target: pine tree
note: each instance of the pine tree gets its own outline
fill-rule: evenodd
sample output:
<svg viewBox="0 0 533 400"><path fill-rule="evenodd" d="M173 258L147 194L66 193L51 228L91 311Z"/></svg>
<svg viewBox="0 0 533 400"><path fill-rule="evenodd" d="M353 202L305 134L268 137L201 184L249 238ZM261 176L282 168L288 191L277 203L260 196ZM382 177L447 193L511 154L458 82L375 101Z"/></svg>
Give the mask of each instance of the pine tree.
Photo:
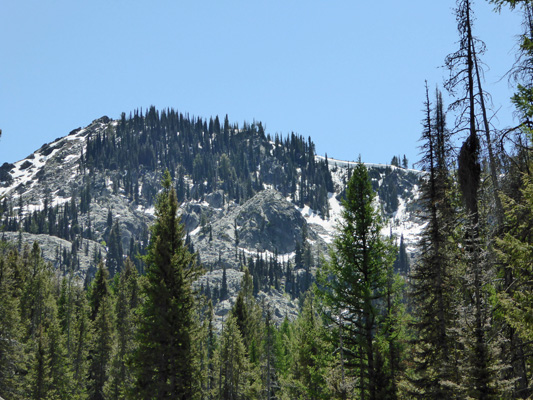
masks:
<svg viewBox="0 0 533 400"><path fill-rule="evenodd" d="M214 326L214 312L211 300L208 300L206 309L204 315L204 319L196 334L193 343L193 348L196 365L194 369L196 374L194 378L196 387L198 388L195 398L202 399L213 399L213 392L215 385L216 370L215 365L215 354L217 347L217 338Z"/></svg>
<svg viewBox="0 0 533 400"><path fill-rule="evenodd" d="M91 309L90 317L91 321L95 321L100 309L101 305L104 300L110 296L109 279L109 273L102 260L98 264L96 273L94 279L91 283L88 292L88 298Z"/></svg>
<svg viewBox="0 0 533 400"><path fill-rule="evenodd" d="M135 328L134 313L139 303L139 291L138 274L136 268L128 257L125 261L123 271L119 274L118 281L118 285L116 289L115 320L116 340L108 374L109 378L105 387L106 398L116 400L126 398L126 394L132 391L133 387L134 378L128 364L131 355L135 348Z"/></svg>
<svg viewBox="0 0 533 400"><path fill-rule="evenodd" d="M403 156L402 162L402 166L404 169L408 169L408 160L405 154Z"/></svg>
<svg viewBox="0 0 533 400"><path fill-rule="evenodd" d="M106 263L106 267L112 279L115 275L115 274L121 271L123 263L123 249L121 239L120 230L119 226L118 221L115 220L110 232L108 240L108 249Z"/></svg>
<svg viewBox="0 0 533 400"><path fill-rule="evenodd" d="M330 256L330 261L325 264L318 276L322 294L332 322L342 327L342 340L346 348L347 364L352 372L360 376L358 387L359 395L372 400L377 399L380 381L379 359L387 356L380 352L377 337L384 320L384 303L387 293L387 287L394 254L392 247L380 234L381 226L380 218L373 206L374 193L366 167L360 161L355 168L346 190L346 198L343 202L342 217ZM394 399L395 393L387 394Z"/></svg>
<svg viewBox="0 0 533 400"><path fill-rule="evenodd" d="M228 314L220 338L220 342L216 357L217 377L213 391L213 396L215 399L228 400L242 400L246 399L250 389L250 367L242 337L235 318L232 314Z"/></svg>
<svg viewBox="0 0 533 400"><path fill-rule="evenodd" d="M270 309L267 307L265 318L265 328L264 333L261 369L263 379L263 397L269 400L276 399L280 388L279 379L276 369L276 350L275 352L276 329L272 320L272 315Z"/></svg>
<svg viewBox="0 0 533 400"><path fill-rule="evenodd" d="M24 346L22 341L23 329L22 323L20 317L20 290L17 286L14 265L3 253L0 258L0 397L7 399L22 399L21 392L21 381L19 373L23 370L24 352ZM12 261L18 262L18 256L14 257L16 253L12 251L10 254ZM6 245L4 242L0 244L4 253L7 252Z"/></svg>
<svg viewBox="0 0 533 400"><path fill-rule="evenodd" d="M48 362L50 382L51 386L48 394L49 398L66 399L73 399L72 371L70 365L64 338L62 334L58 318L53 318L47 331L48 349Z"/></svg>
<svg viewBox="0 0 533 400"><path fill-rule="evenodd" d="M110 365L112 350L115 337L114 324L113 301L111 292L108 286L107 278L108 274L102 261L98 267L97 275L102 278L93 282L93 289L91 293L93 297L98 296L98 307L93 309L94 317L92 339L89 352L88 385L88 395L90 400L102 400L106 398L104 392L104 386L108 377L107 373Z"/></svg>
<svg viewBox="0 0 533 400"><path fill-rule="evenodd" d="M505 274L512 277L511 283L505 286L498 294L498 303L501 310L498 315L504 319L520 339L513 342L520 344L520 358L521 362L519 367L515 366L517 382L515 386L515 393L518 398L525 398L533 393L533 386L528 378L533 368L533 358L531 354L531 344L533 340L533 308L531 300L533 295L533 266L531 261L533 256L532 224L533 220L533 180L531 175L524 175L521 196L518 201L504 196L504 205L507 230L505 236L497 241L498 255L506 267Z"/></svg>
<svg viewBox="0 0 533 400"><path fill-rule="evenodd" d="M456 123L456 131L465 130L469 133L459 151L457 174L465 211L462 242L465 250L462 260L464 269L461 273L461 291L465 300L459 307L463 323L460 327L460 342L464 347L464 357L461 365L462 387L465 396L488 399L497 398L506 391L503 379L497 374L505 368L498 365L497 354L501 346L497 332L490 322L493 310L490 301L495 269L491 262L493 258L485 249L490 250L493 240L491 228L480 208L481 201L488 197L496 207L493 213L497 222L494 226L498 229L501 224L501 208L498 195L499 185L494 156L491 147L491 141L484 98L485 94L482 89L478 55L482 52L484 45L473 34L473 12L471 0L458 0L456 13L459 35L459 50L446 58L446 64L450 70L450 78L444 86L453 94L460 89L459 99L451 106L459 111L459 117ZM492 192L484 191L481 186L482 170L480 161L481 145L478 135L478 125L484 127L489 156L490 175L493 185Z"/></svg>
<svg viewBox="0 0 533 400"><path fill-rule="evenodd" d="M416 332L414 359L416 365L414 382L418 390L415 397L424 398L454 398L457 394L450 382L459 383L458 371L456 367L457 361L456 312L457 304L456 300L458 291L456 277L454 253L455 244L452 239L454 226L454 212L450 199L452 195L448 169L449 133L446 127L441 94L436 91L436 106L432 110L429 98L429 92L426 85L425 117L423 123L422 143L423 158L420 163L429 176L422 186L422 198L423 212L428 223L424 229L420 242L421 256L412 273L413 287L412 294L415 319L413 326Z"/></svg>
<svg viewBox="0 0 533 400"><path fill-rule="evenodd" d="M34 359L29 371L28 380L29 397L32 399L39 400L46 399L51 386L50 375L46 348L47 344L43 326L39 326L37 333L36 331L37 345L34 354Z"/></svg>
<svg viewBox="0 0 533 400"><path fill-rule="evenodd" d="M220 289L220 300L222 301L227 299L229 295L228 293L227 278L226 266L224 264L223 268L222 281Z"/></svg>
<svg viewBox="0 0 533 400"><path fill-rule="evenodd" d="M199 270L195 265L195 257L188 251L184 238L184 229L177 214L178 204L175 192L171 184L170 174L167 170L162 178L163 191L159 194L156 205L156 221L152 228L152 236L145 261L147 265L146 284L143 291L145 300L140 309L141 318L138 333L138 348L134 357L136 373L136 392L139 397L161 399L171 397L178 399L188 399L192 397L192 363L191 345L192 311L195 304L190 284L198 276Z"/></svg>
<svg viewBox="0 0 533 400"><path fill-rule="evenodd" d="M509 167L505 174L506 192L504 197L505 222L501 236L497 241L498 259L503 262L499 272L501 280L498 297L503 304L502 309L510 311L509 307L527 275L527 267L520 266L517 261L527 252L527 247L531 240L527 238L527 227L529 203L531 140L531 118L533 114L533 77L531 70L533 59L533 3L529 0L490 0L497 5L498 11L503 5L507 5L512 9L518 9L523 16L522 31L518 37L518 46L515 63L512 67L509 75L513 82L517 84L516 93L512 98L519 120L519 125L506 130L505 136L513 134L517 149L515 155L509 159ZM519 318L510 316L524 311L518 307L510 312L497 313L499 323L504 320L503 327L508 343L503 350L512 367L510 378L515 379L514 390L515 397L530 395L533 391L531 387L531 341L525 338L516 324L522 326L524 321L518 322Z"/></svg>
<svg viewBox="0 0 533 400"><path fill-rule="evenodd" d="M403 233L400 238L400 243L398 249L398 253L396 259L394 263L394 271L406 277L409 273L410 268L410 264L405 243Z"/></svg>
<svg viewBox="0 0 533 400"><path fill-rule="evenodd" d="M89 352L91 344L91 336L92 326L90 318L90 307L88 303L86 291L79 288L75 293L75 302L72 331L72 339L70 361L72 368L72 383L73 389L72 394L72 398L83 400L87 398L87 381L89 362Z"/></svg>
<svg viewBox="0 0 533 400"><path fill-rule="evenodd" d="M41 252L38 244L34 243L31 253L25 250L23 257L27 259L31 272L31 277L26 284L23 297L28 308L25 321L29 355L29 370L26 379L27 397L34 399L45 399L49 398L66 399L70 398L71 386L71 376L66 351L58 317L56 299L54 295L54 275L51 267L41 257Z"/></svg>
<svg viewBox="0 0 533 400"><path fill-rule="evenodd" d="M290 349L292 361L290 368L290 380L287 385L291 398L304 398L312 400L325 399L331 398L331 394L328 389L327 379L330 360L329 358L332 351L331 344L326 341L326 332L316 306L316 301L312 292L308 291L305 296L304 304L301 312L294 324L294 329L290 345Z"/></svg>
<svg viewBox="0 0 533 400"><path fill-rule="evenodd" d="M70 355L71 351L72 335L72 324L75 304L74 303L74 278L72 273L62 278L61 283L61 287L58 302L58 316L62 331L66 338L66 343L67 351Z"/></svg>

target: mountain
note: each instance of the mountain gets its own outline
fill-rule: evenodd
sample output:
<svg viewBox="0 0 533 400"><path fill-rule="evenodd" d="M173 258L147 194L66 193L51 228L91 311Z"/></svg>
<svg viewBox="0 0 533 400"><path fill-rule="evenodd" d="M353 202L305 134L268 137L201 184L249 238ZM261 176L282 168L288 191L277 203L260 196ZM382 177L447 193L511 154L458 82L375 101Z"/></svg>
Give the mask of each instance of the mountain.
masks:
<svg viewBox="0 0 533 400"><path fill-rule="evenodd" d="M230 124L227 115L223 124L218 117L206 120L181 114L173 110L158 111L152 106L145 114L140 110L114 121L105 116L51 143L45 144L28 157L12 164L4 163L0 168L1 216L5 239L25 243L36 241L42 246L45 258L63 272L72 271L82 278L91 277L99 260L104 257L112 275L121 268L123 258L128 254L142 272L143 266L140 256L144 254L149 238L149 227L154 219L154 199L160 187L161 172L168 168L174 180L191 249L196 251L207 272L197 283L199 290L213 299L219 318L226 314L239 288L243 265L253 274L255 295L272 305L277 320L297 314L296 299L311 285L316 267L327 253L341 209L341 200L354 163L316 156L313 142L293 133L284 138L265 134L261 123ZM420 172L388 165L367 164L374 188L378 194L377 202L387 223L383 235L395 235L398 245L402 239L409 258L414 256L417 239L423 224L416 216Z"/></svg>

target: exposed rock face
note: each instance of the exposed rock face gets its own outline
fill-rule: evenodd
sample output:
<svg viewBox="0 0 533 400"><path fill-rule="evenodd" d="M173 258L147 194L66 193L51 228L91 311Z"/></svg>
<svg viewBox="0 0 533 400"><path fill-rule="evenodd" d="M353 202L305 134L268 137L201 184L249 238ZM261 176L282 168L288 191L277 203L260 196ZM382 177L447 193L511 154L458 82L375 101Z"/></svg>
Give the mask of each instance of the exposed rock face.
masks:
<svg viewBox="0 0 533 400"><path fill-rule="evenodd" d="M62 255L64 250L72 252L72 243L66 240L53 236L41 234L37 234L10 232L3 232L0 237L5 240L17 244L22 244L22 250L26 244L30 249L34 242L39 244L43 258L50 263L56 268L60 268ZM90 240L85 239L81 244L79 249L76 249L80 264L79 269L75 268L78 277L83 278L88 271L89 266L93 264L94 255L100 253L104 258L107 252L105 247L98 243Z"/></svg>
<svg viewBox="0 0 533 400"><path fill-rule="evenodd" d="M318 236L309 228L306 220L294 205L283 198L279 192L272 190L263 190L242 205L234 205L211 215L212 221L211 229L206 229L193 236L195 246L201 255L203 261L209 263L222 262L229 267L235 266L235 255L237 251L244 250L249 253L257 253L286 254L295 252L296 244L302 240L303 230L310 231L310 237L315 241ZM196 209L196 213L201 212L201 207ZM189 205L188 210L195 209Z"/></svg>
<svg viewBox="0 0 533 400"><path fill-rule="evenodd" d="M45 145L25 159L12 164L5 164L0 167L0 196L8 202L11 214L28 218L34 211L59 205L63 212L70 203L80 208L83 191L90 187L91 198L88 206L77 218L77 236L83 238L75 242L48 235L22 234L22 241L26 243L39 242L46 260L59 267L58 254L64 249L77 252L79 260L78 274L82 276L95 268L94 252L106 255L105 241L110 229L109 212L113 222L119 222L123 254L129 254L131 240L148 242L148 228L154 220L153 201L159 187L160 171L142 170L143 185L134 188L135 195L128 194L117 182L124 181L130 171L121 170L119 165L103 170L84 166L91 164L82 161L87 149L87 143L100 135L113 135L119 122L102 117L85 128L74 130L67 136ZM300 209L292 199L298 198L287 185L262 184L254 196L239 204L228 200L223 190L219 189L204 193L199 201L187 200L180 207L181 217L194 247L208 272L197 283L197 287L221 287L223 271L226 267L228 296L217 303L215 312L220 323L231 308L241 285L243 262L240 256L274 258L293 263L296 278L306 272L301 266L294 266L297 251L305 240L312 247L315 263L319 254L327 254L341 210L341 200L350 170L355 164L330 159L329 165L335 190L323 198L329 198L327 216L314 211L307 205ZM408 247L412 252L423 222L416 219L415 212L420 172L382 165L368 165L369 172L387 223L385 234L404 235ZM280 321L286 316L293 317L298 314L296 303L283 289L283 277L279 286L266 284L257 295L260 302L272 309L274 318ZM284 167L280 161L273 158L265 160L254 180L273 182L283 173ZM271 154L275 147L268 148L268 141L257 144L261 154ZM19 239L18 232L5 232L4 237L16 243ZM183 180L187 190L198 190L187 175ZM248 139L248 146L254 146L258 139ZM316 264L309 269L312 273Z"/></svg>
<svg viewBox="0 0 533 400"><path fill-rule="evenodd" d="M294 205L283 198L279 192L272 190L264 190L251 199L232 213L229 218L234 216L238 232L239 242L243 247L251 249L255 248L259 252L268 251L273 253L277 252L283 254L295 252L296 243L302 239L302 230L307 228L307 223L300 212L296 209Z"/></svg>

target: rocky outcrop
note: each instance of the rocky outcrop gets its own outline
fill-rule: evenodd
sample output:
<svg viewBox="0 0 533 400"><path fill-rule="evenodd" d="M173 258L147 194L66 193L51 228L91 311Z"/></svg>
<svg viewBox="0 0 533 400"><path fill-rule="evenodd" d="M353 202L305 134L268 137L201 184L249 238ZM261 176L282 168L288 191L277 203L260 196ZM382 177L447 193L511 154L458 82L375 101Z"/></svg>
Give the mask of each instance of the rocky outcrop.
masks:
<svg viewBox="0 0 533 400"><path fill-rule="evenodd" d="M264 190L230 214L229 218L234 217L240 245L246 248L255 249L259 252L267 251L274 253L284 254L294 252L296 247L296 243L302 240L302 231L307 229L307 222L293 204L284 199L279 192L272 190Z"/></svg>
<svg viewBox="0 0 533 400"><path fill-rule="evenodd" d="M193 242L205 263L222 263L228 267L235 267L235 255L238 250L243 249L250 253L290 254L294 252L297 243L302 241L304 231L309 232L311 240L321 240L313 231L308 228L306 220L294 205L282 197L280 193L274 190L263 190L242 205L229 207L222 212L214 214L210 227L193 235Z"/></svg>
<svg viewBox="0 0 533 400"><path fill-rule="evenodd" d="M55 268L59 268L61 262L61 258L64 257L64 251L71 253L75 251L78 253L79 265L72 266L72 270L81 278L84 278L86 274L94 263L95 254L99 254L105 258L106 254L106 248L97 242L85 239L81 243L79 248L73 249L71 242L54 236L39 234L39 235L27 233L7 232L1 232L0 238L6 241L19 245L23 250L26 245L30 248L36 242L40 247L43 258L48 262L52 264Z"/></svg>
<svg viewBox="0 0 533 400"><path fill-rule="evenodd" d="M3 233L6 240L31 244L36 240L41 246L45 259L59 267L59 253L76 251L79 259L79 275L85 274L94 267L94 253L106 254L105 241L110 230L109 211L113 222L119 223L123 252L128 255L131 239L148 241L148 228L154 220L153 204L159 185L160 171L140 169L137 178L142 177L142 183L131 181L126 194L124 179L130 173L114 163L99 169L83 158L87 153L87 143L97 136L113 135L118 123L104 116L84 128L75 129L67 136L45 145L25 159L12 164L5 164L0 167L0 198L9 199L9 217L18 216L27 217L37 210L60 205L60 213L70 204L80 205L84 191L90 188L90 205L76 217L79 225L78 240L68 241L51 236L12 232ZM240 204L229 200L219 184L217 190L208 189L199 196L200 200L190 200L192 190L198 190L190 176L182 176L183 188L182 197L190 197L179 207L182 221L195 249L208 272L197 283L197 287L221 287L224 267L227 271L228 297L216 302L215 313L220 324L233 305L242 279L242 253L248 257L273 258L277 255L283 262L291 261L296 278L306 271L294 265L296 251L305 240L312 249L315 264L318 256L327 254L340 213L344 188L354 164L330 159L328 164L334 184L334 193L327 193L329 208L320 214L306 206L300 209L290 199L299 197L290 191L298 186L277 183L286 166L278 159L267 157L254 173L254 196ZM404 235L411 251L424 222L416 219L416 200L420 173L384 165L369 165L370 176L388 225L384 234ZM284 283L275 286L270 282L259 291L258 300L265 309L269 306L276 321L297 315L297 304L283 289ZM273 151L268 142L255 138L247 148L259 147L262 156ZM313 273L317 265L312 265L308 269Z"/></svg>

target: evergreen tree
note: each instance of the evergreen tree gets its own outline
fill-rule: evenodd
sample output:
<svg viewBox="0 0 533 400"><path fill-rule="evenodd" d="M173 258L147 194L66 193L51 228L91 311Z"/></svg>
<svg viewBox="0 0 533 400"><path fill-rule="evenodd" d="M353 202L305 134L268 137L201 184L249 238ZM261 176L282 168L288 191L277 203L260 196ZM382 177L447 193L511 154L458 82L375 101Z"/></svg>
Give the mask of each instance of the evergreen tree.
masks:
<svg viewBox="0 0 533 400"><path fill-rule="evenodd" d="M379 360L387 356L379 351L378 336L384 321L384 304L393 256L392 246L380 236L381 224L379 216L372 203L375 196L366 167L360 161L355 168L346 190L346 198L343 202L342 217L330 256L330 260L320 271L319 282L323 289L321 291L331 321L342 328L341 337L346 349L347 365L354 374L359 375L358 390L359 396L373 400L378 398L381 372ZM388 393L389 398L395 398L395 393Z"/></svg>
<svg viewBox="0 0 533 400"><path fill-rule="evenodd" d="M115 275L115 274L121 271L123 263L123 250L122 246L120 230L119 226L118 221L115 221L113 225L109 234L108 241L108 249L106 263L106 267L112 279Z"/></svg>
<svg viewBox="0 0 533 400"><path fill-rule="evenodd" d="M22 322L20 318L20 290L17 286L16 281L16 269L14 263L9 261L5 255L8 250L5 242L0 242L2 253L0 257L0 397L7 399L22 399L21 392L21 378L20 374L23 370L24 352L24 346L22 341L23 329ZM15 251L11 250L11 259L16 262L19 262Z"/></svg>
<svg viewBox="0 0 533 400"><path fill-rule="evenodd" d="M498 11L503 5L507 5L512 9L517 9L523 15L522 31L518 37L519 44L516 56L516 61L509 74L513 82L517 84L516 93L512 98L519 120L519 125L506 130L505 136L514 136L513 141L517 146L516 154L509 159L508 168L505 175L506 193L504 197L505 223L501 237L497 241L498 259L503 262L499 272L501 282L499 298L503 305L502 309L507 311L527 275L527 267L520 268L517 262L522 256L521 252L527 252L527 245L532 241L528 239L527 228L529 201L531 142L531 119L533 115L533 75L530 70L533 63L533 3L529 0L490 0L497 5ZM515 378L514 393L516 397L526 397L532 393L531 384L531 341L524 338L521 328L516 325L523 326L524 321L518 322L519 318L509 316L513 313L503 312L498 314L500 323L503 318L506 322L503 327L508 343L503 350L512 368L511 379ZM513 312L520 310L519 305ZM526 311L522 316L528 315Z"/></svg>
<svg viewBox="0 0 533 400"><path fill-rule="evenodd" d="M65 400L73 398L72 372L70 366L64 339L58 319L54 318L51 322L47 330L48 352L48 368L51 386L48 395L49 398L65 399Z"/></svg>
<svg viewBox="0 0 533 400"><path fill-rule="evenodd" d="M204 321L194 342L195 358L198 365L194 369L196 373L195 379L199 388L196 398L203 399L213 399L213 393L215 386L215 380L217 374L215 364L215 354L217 347L217 337L214 326L214 312L211 300L208 300L207 307L204 317Z"/></svg>
<svg viewBox="0 0 533 400"><path fill-rule="evenodd" d="M91 308L90 317L91 321L95 321L100 309L102 302L110 296L109 277L109 273L102 260L98 264L96 273L94 279L91 283L88 292L88 296L89 304Z"/></svg>
<svg viewBox="0 0 533 400"><path fill-rule="evenodd" d="M240 400L248 399L250 388L250 365L246 353L241 333L238 327L236 319L232 314L228 314L220 338L220 343L216 357L217 361L216 364L218 372L213 395L214 399L229 400Z"/></svg>
<svg viewBox="0 0 533 400"><path fill-rule="evenodd" d="M418 392L412 394L420 398L456 398L457 393L450 381L459 384L458 371L456 367L457 361L456 313L458 288L457 288L454 253L455 244L452 240L454 225L454 212L450 199L452 195L448 170L449 133L446 128L441 94L437 89L435 110L431 108L427 86L426 87L425 118L423 122L422 144L423 158L420 164L429 175L422 187L422 202L424 215L428 222L423 232L420 242L421 256L412 273L413 283L412 297L415 317L416 343L414 359L416 365L414 382Z"/></svg>
<svg viewBox="0 0 533 400"><path fill-rule="evenodd" d="M108 281L107 279L108 273L102 261L98 267L97 276L102 278L93 282L93 289L91 293L93 297L98 296L97 309L93 308L94 318L92 338L89 353L88 384L88 395L90 400L102 400L106 398L104 391L104 386L107 380L114 340L115 336L114 323L113 303L112 294L108 286Z"/></svg>
<svg viewBox="0 0 533 400"><path fill-rule="evenodd" d="M227 278L226 266L223 266L222 283L221 282L220 293L220 300L222 301L227 299L229 295L228 293Z"/></svg>
<svg viewBox="0 0 533 400"><path fill-rule="evenodd" d="M47 398L48 392L51 387L50 376L46 346L47 346L45 333L43 328L41 325L36 334L37 342L37 346L35 350L33 363L32 363L28 377L29 387L29 396L31 399L40 400Z"/></svg>
<svg viewBox="0 0 533 400"><path fill-rule="evenodd" d="M135 348L135 328L134 313L139 303L139 288L137 271L131 260L128 257L125 261L123 271L119 274L118 285L116 289L115 320L116 340L108 375L109 377L105 387L106 398L116 400L126 398L126 394L132 391L133 387L134 378L128 364L131 355Z"/></svg>
<svg viewBox="0 0 533 400"><path fill-rule="evenodd" d="M66 399L70 398L70 384L71 379L68 361L57 313L57 300L54 296L54 275L50 265L46 264L41 257L41 252L38 244L34 243L30 254L26 248L23 256L28 262L31 273L31 277L26 284L23 297L28 308L26 313L27 339L29 354L29 369L26 378L27 397L34 399L45 399L49 398Z"/></svg>
<svg viewBox="0 0 533 400"><path fill-rule="evenodd" d="M267 307L265 318L265 327L263 343L262 360L261 366L263 381L263 397L266 399L277 399L277 394L280 388L278 375L276 369L276 351L275 347L276 343L276 329L272 320L271 310Z"/></svg>
<svg viewBox="0 0 533 400"><path fill-rule="evenodd" d="M506 267L505 274L512 277L511 283L503 288L498 294L498 304L501 310L498 314L506 321L520 339L513 342L520 344L520 350L517 359L521 361L519 367L514 366L517 382L515 386L515 393L518 398L525 398L533 393L533 386L528 377L533 369L533 359L531 351L531 344L533 340L533 306L531 301L533 294L533 267L532 263L533 257L533 180L531 175L523 175L522 197L517 201L504 196L505 218L508 230L503 238L497 241L498 254ZM521 343L528 343L527 347Z"/></svg>
<svg viewBox="0 0 533 400"><path fill-rule="evenodd" d="M398 253L396 259L394 263L394 271L399 274L406 276L409 274L410 264L407 252L403 234L402 234L400 238L400 244L398 248Z"/></svg>
<svg viewBox="0 0 533 400"><path fill-rule="evenodd" d="M65 334L67 351L70 355L71 351L72 335L72 325L75 304L74 303L74 278L72 272L68 276L64 276L61 282L61 287L58 302L58 316L63 334Z"/></svg>
<svg viewBox="0 0 533 400"><path fill-rule="evenodd" d="M501 207L498 196L499 186L484 100L485 94L482 89L478 54L481 53L484 45L473 34L473 17L472 0L458 0L456 9L459 37L459 50L446 58L446 64L450 70L450 78L444 86L454 94L457 89L461 91L459 98L452 106L459 111L456 130L466 130L468 134L459 151L457 174L465 211L462 242L465 250L462 261L464 266L461 285L465 300L460 306L461 319L464 323L460 328L462 343L465 348L461 374L464 378L462 386L465 396L488 399L500 398L500 394L505 392L505 383L497 373L504 369L497 367L497 356L500 346L497 333L490 324L492 309L490 301L492 281L495 270L491 257L485 249L490 250L493 239L491 229L480 209L481 200L487 197L491 198L495 206L496 228L501 224ZM480 161L481 145L478 135L478 125L484 127L486 141L488 146L490 174L493 186L492 191L483 191L481 186L482 170Z"/></svg>
<svg viewBox="0 0 533 400"><path fill-rule="evenodd" d="M163 191L159 194L156 205L156 221L152 228L152 236L145 261L147 265L146 284L143 290L145 300L140 309L141 318L138 330L138 349L135 354L136 384L136 392L139 397L159 399L171 397L178 399L188 399L193 396L192 383L193 373L191 369L193 363L191 351L192 312L194 303L191 287L192 281L197 278L199 270L195 265L194 255L190 254L185 244L183 227L177 214L178 204L175 192L171 184L170 174L167 170L162 178Z"/></svg>
<svg viewBox="0 0 533 400"><path fill-rule="evenodd" d="M330 361L330 355L332 351L331 344L326 341L326 335L325 328L318 313L313 293L310 291L306 293L303 307L301 312L294 324L294 329L290 344L290 350L292 361L290 368L290 380L286 385L288 389L290 398L304 398L312 400L323 399L330 399L332 394L328 390L328 385L327 380Z"/></svg>
<svg viewBox="0 0 533 400"><path fill-rule="evenodd" d="M87 381L89 362L89 352L91 345L91 336L92 326L90 318L90 308L88 303L86 291L79 288L75 293L75 303L73 320L72 339L70 361L72 368L72 398L83 400L87 398Z"/></svg>

